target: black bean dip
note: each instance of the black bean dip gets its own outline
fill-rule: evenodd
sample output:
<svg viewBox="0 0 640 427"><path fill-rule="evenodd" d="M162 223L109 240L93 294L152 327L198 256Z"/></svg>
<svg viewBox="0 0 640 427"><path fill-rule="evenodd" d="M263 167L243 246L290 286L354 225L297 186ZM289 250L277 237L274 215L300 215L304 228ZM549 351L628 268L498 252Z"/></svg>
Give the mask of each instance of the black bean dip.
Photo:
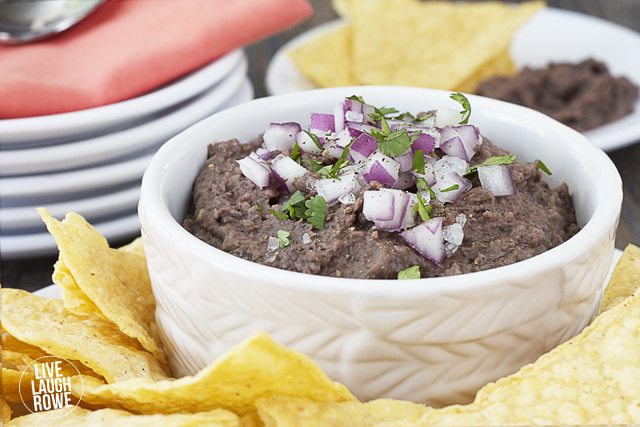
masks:
<svg viewBox="0 0 640 427"><path fill-rule="evenodd" d="M297 205L301 210L291 218L285 205L295 193L309 200L324 191L317 183L322 173L309 170L289 182L289 189L271 175L258 185L247 177L237 161L265 150L263 136L243 145L237 139L209 144L206 163L195 180L191 206L182 226L194 236L219 249L247 260L282 269L318 275L368 279L396 279L411 268L417 275L409 278L448 276L496 268L530 258L562 243L579 231L569 190L564 183L553 190L543 179L539 163L504 162L499 168L509 176L512 187L506 190L510 195L500 195L500 188L480 181L480 171L462 176L462 170L455 174L465 185L454 190L460 193L444 202L438 198L448 199L450 193L435 191L438 197L428 197L439 186L437 181L426 192L417 187L420 175L415 170L400 172L399 176L413 176L414 180L400 185L401 177L393 185L403 190L386 190L378 180L359 177L358 189L344 194L326 206L324 221L320 228L304 217L304 201ZM365 199L388 198L383 192L412 198L401 225L369 220L362 211ZM509 154L483 138L475 147L469 166L486 163L488 159L503 159ZM320 154L301 151L294 155L303 167L315 162L316 167L335 165L337 154L331 157L325 148ZM424 247L421 233L426 223L439 236L432 247ZM268 158L290 157L295 149L270 150ZM425 160L434 163L447 147L443 143ZM428 214L415 207L421 202ZM414 149L412 167L416 167L416 157ZM343 170L347 173L354 159ZM425 198L415 199L420 192ZM412 243L417 235L420 242Z"/></svg>
<svg viewBox="0 0 640 427"><path fill-rule="evenodd" d="M619 119L633 112L638 95L638 87L625 77L613 77L604 63L591 59L577 63L551 63L547 67L539 69L525 68L513 77L495 77L484 81L476 90L477 94L526 106L542 112L579 131L586 131Z"/></svg>

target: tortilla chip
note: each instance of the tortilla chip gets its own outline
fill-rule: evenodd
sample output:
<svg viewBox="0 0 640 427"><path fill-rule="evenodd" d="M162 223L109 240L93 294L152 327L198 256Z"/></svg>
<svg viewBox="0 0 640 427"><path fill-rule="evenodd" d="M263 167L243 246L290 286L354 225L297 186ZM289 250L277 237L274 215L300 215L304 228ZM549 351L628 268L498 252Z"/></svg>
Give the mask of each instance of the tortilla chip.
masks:
<svg viewBox="0 0 640 427"><path fill-rule="evenodd" d="M344 3L352 26L352 58L353 74L356 80L364 84L375 84L416 86L447 90L468 90L476 85L478 79L497 74L507 74L513 72L513 64L509 61L493 61L509 49L513 34L523 23L545 5L540 1L523 3L516 6L497 2L463 3L409 0L352 0ZM493 67L486 71L481 67Z"/></svg>
<svg viewBox="0 0 640 427"><path fill-rule="evenodd" d="M42 413L35 413L14 419L7 427L29 427L35 425L45 427L49 426L54 427L62 426L67 427L76 427L106 425L114 426L119 425L147 427L160 427L164 426L171 427L187 426L192 427L204 425L214 427L237 427L241 425L238 416L228 411L220 410L188 414L156 415L136 415L125 411L113 409L104 409L93 411L75 407L67 416L61 413L68 410L59 410L47 412L46 418Z"/></svg>
<svg viewBox="0 0 640 427"><path fill-rule="evenodd" d="M319 36L300 46L291 50L289 56L303 74L317 85L321 87L327 87L348 86L357 84L352 74L351 53L351 32L349 27L345 25L330 32Z"/></svg>
<svg viewBox="0 0 640 427"><path fill-rule="evenodd" d="M119 248L119 250L130 253L138 255L143 257L145 256L142 237L138 237L130 243Z"/></svg>
<svg viewBox="0 0 640 427"><path fill-rule="evenodd" d="M506 49L496 55L483 64L472 74L467 77L463 82L459 83L455 90L460 92L473 93L480 84L486 79L490 77L505 76L513 75L518 71L509 53L509 49Z"/></svg>
<svg viewBox="0 0 640 427"><path fill-rule="evenodd" d="M59 263L54 280L61 280L60 284L64 290L64 296L72 301L67 308L78 315L96 313L89 302L93 303L101 315L115 323L123 333L139 341L144 348L152 353L162 362L166 362L155 318L155 300L152 293L145 259L137 254L110 248L105 238L81 216L72 212L67 214L64 221L60 222L53 218L46 209L40 208L38 210L49 231L56 240L60 252Z"/></svg>
<svg viewBox="0 0 640 427"><path fill-rule="evenodd" d="M492 425L518 425L551 424L556 425L631 424L640 422L640 328L640 290L636 289L634 294L601 315L579 335L566 342L516 373L486 386L479 391L473 403L465 406L456 405L440 409L427 408L417 404L416 411L404 419L404 411L391 412L379 426ZM297 401L294 405L277 399L259 401L258 406L266 421L276 422L278 426L287 426L292 415L285 411L296 410L297 425L323 425L335 419L348 420L362 420L374 413L369 409L376 401L365 404L321 404L309 401ZM625 252L614 273L614 277L620 277L620 271L626 271L624 276L640 274L640 261L635 257L636 253L633 249ZM374 425L364 421L360 424L348 421L349 426ZM425 411L421 418L415 419L419 410Z"/></svg>
<svg viewBox="0 0 640 427"><path fill-rule="evenodd" d="M267 334L256 334L231 349L223 356L195 375L173 380L156 381L141 379L106 385L102 385L90 380L84 382L83 401L93 404L114 405L141 413L164 413L197 412L218 408L230 410L239 415L255 415L255 403L257 399L280 394L309 398L315 401L355 401L354 397L345 386L330 380L310 358L277 344ZM72 381L74 394L78 395L76 387L78 382Z"/></svg>
<svg viewBox="0 0 640 427"><path fill-rule="evenodd" d="M136 341L122 334L114 324L96 315L79 316L65 311L61 300L45 298L21 290L4 288L0 292L2 303L1 317L3 326L9 334L26 343L40 348L52 355L71 360L78 360L111 383L137 377L160 379L167 377L160 363L149 353L141 349Z"/></svg>
<svg viewBox="0 0 640 427"><path fill-rule="evenodd" d="M22 375L22 372L17 370L7 368L3 366L2 369L2 398L10 402L18 403L22 401L20 396L19 389L20 379ZM25 381L29 381L34 378L32 374L27 372L25 375Z"/></svg>
<svg viewBox="0 0 640 427"><path fill-rule="evenodd" d="M12 412L10 407L7 403L3 398L0 398L0 401L2 413L2 421L5 426L7 422L8 423L11 418Z"/></svg>
<svg viewBox="0 0 640 427"><path fill-rule="evenodd" d="M270 398L262 399L257 402L259 414L266 427L296 427L300 426L311 427L333 426L368 427L384 422L400 420L411 422L418 420L427 410L425 406L406 401L386 399L380 399L366 403L352 402L334 403L336 402L318 403L307 399L295 398L288 396L275 396Z"/></svg>
<svg viewBox="0 0 640 427"><path fill-rule="evenodd" d="M61 259L54 264L54 272L52 278L53 282L60 287L62 299L64 302L65 309L73 313L81 315L86 314L95 314L101 316L101 312L96 306L86 295L77 284L71 273Z"/></svg>
<svg viewBox="0 0 640 427"><path fill-rule="evenodd" d="M616 305L632 294L637 289L640 287L640 268L637 266L640 265L640 248L633 245L629 245L625 248L623 257L617 263L610 280L605 290L600 307L600 313L605 311Z"/></svg>

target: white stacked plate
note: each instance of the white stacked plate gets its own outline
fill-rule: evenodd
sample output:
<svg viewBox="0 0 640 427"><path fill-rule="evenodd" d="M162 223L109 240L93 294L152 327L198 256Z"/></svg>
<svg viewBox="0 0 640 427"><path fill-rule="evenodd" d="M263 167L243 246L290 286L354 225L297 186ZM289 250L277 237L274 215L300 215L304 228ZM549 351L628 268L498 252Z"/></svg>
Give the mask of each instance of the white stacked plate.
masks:
<svg viewBox="0 0 640 427"><path fill-rule="evenodd" d="M200 69L155 91L136 98L105 106L69 113L18 119L0 120L0 258L5 259L32 257L56 252L55 243L46 231L35 209L40 206L48 208L57 218L69 211L78 212L94 225L111 241L139 235L139 225L136 213L141 177L152 156L161 144L194 123L218 111L253 99L253 88L247 77L247 60L242 50L236 50Z"/></svg>

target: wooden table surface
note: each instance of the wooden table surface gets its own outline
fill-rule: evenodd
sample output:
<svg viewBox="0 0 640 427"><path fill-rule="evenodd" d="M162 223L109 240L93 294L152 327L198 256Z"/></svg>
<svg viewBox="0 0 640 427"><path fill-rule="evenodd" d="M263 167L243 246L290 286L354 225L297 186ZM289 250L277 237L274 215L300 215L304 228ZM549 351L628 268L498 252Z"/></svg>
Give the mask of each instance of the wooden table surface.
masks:
<svg viewBox="0 0 640 427"><path fill-rule="evenodd" d="M609 153L621 174L624 186L624 200L616 244L619 249L630 243L640 244L640 144L633 146ZM250 64L249 74L256 92L256 97L266 96L264 78L266 69L271 58L281 46L296 35L320 24L336 18L328 0L310 0L316 10L312 18L290 30L256 44L247 49ZM640 0L548 0L550 6L582 12L601 17L628 27L640 32ZM0 263L0 283L7 287L18 287L30 290L35 290L51 283L52 267L56 256L12 261L4 261ZM639 52L629 52L631 56ZM637 139L640 143L640 134ZM110 242L116 244L123 242Z"/></svg>

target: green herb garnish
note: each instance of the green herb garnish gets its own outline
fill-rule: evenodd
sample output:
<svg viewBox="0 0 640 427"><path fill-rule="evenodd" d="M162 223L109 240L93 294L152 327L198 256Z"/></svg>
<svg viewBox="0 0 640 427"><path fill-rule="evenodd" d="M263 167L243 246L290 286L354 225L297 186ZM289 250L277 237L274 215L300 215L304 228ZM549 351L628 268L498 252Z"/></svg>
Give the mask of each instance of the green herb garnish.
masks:
<svg viewBox="0 0 640 427"><path fill-rule="evenodd" d="M311 139L316 146L318 148L322 150L323 148L318 136L311 132L306 130L303 130Z"/></svg>
<svg viewBox="0 0 640 427"><path fill-rule="evenodd" d="M374 112L369 114L370 118L375 121L379 121L387 118L388 115L398 113L398 110L394 108L390 107L382 107L380 108L374 107Z"/></svg>
<svg viewBox="0 0 640 427"><path fill-rule="evenodd" d="M422 115L420 115L413 121L418 122L422 122L435 115L435 112L433 111L429 112L428 112Z"/></svg>
<svg viewBox="0 0 640 427"><path fill-rule="evenodd" d="M294 220L304 218L304 202L305 198L302 192L298 191L292 194L290 198L284 203L280 209L281 212L285 213L285 219L289 218ZM284 219L277 215L280 219Z"/></svg>
<svg viewBox="0 0 640 427"><path fill-rule="evenodd" d="M351 144L354 141L352 140L344 149L339 159L332 165L323 166L322 168L317 171L319 174L325 178L337 179L339 174L340 170L349 164L349 160L347 158Z"/></svg>
<svg viewBox="0 0 640 427"><path fill-rule="evenodd" d="M419 266L412 266L398 272L398 277L397 275L398 280L420 279L421 278Z"/></svg>
<svg viewBox="0 0 640 427"><path fill-rule="evenodd" d="M284 212L278 211L274 209L270 209L269 212L276 217L281 220L285 220L289 219L289 216Z"/></svg>
<svg viewBox="0 0 640 427"><path fill-rule="evenodd" d="M325 165L324 164L313 159L309 159L308 162L309 169L313 171L313 172L317 172L322 169Z"/></svg>
<svg viewBox="0 0 640 427"><path fill-rule="evenodd" d="M424 222L429 220L431 216L432 210L433 209L431 205L427 204L426 200L418 193L417 195L418 201L414 207L414 208L418 213Z"/></svg>
<svg viewBox="0 0 640 427"><path fill-rule="evenodd" d="M422 150L416 150L413 154L412 169L415 171L420 174L424 174L425 172L425 166L424 151Z"/></svg>
<svg viewBox="0 0 640 427"><path fill-rule="evenodd" d="M459 189L459 184L453 184L451 186L441 190L438 191L442 192L448 192L453 191Z"/></svg>
<svg viewBox="0 0 640 427"><path fill-rule="evenodd" d="M476 172L478 167L484 166L507 165L511 164L516 161L517 155L506 155L504 156L494 156L487 159L483 162L479 164L471 166L467 170L464 174L465 176Z"/></svg>
<svg viewBox="0 0 640 427"><path fill-rule="evenodd" d="M318 229L323 229L325 220L327 208L327 204L324 198L318 195L316 195L305 202L305 206L307 207L305 214L307 221L314 227Z"/></svg>
<svg viewBox="0 0 640 427"><path fill-rule="evenodd" d="M418 178L416 181L416 187L421 191L425 191L429 193L431 197L435 199L436 197L434 192L428 184L424 178Z"/></svg>
<svg viewBox="0 0 640 427"><path fill-rule="evenodd" d="M466 96L461 93L457 92L458 93L450 94L450 98L456 101L462 105L463 109L459 114L462 114L462 118L459 124L467 124L471 113L471 108L470 103Z"/></svg>
<svg viewBox="0 0 640 427"><path fill-rule="evenodd" d="M347 99L357 101L363 104L365 104L363 97L357 95L353 95L346 98Z"/></svg>
<svg viewBox="0 0 640 427"><path fill-rule="evenodd" d="M539 159L535 161L535 162L538 168L551 177L552 173L548 167L540 160Z"/></svg>
<svg viewBox="0 0 640 427"><path fill-rule="evenodd" d="M282 230L278 230L277 232L277 236L279 244L279 247L282 248L286 247L290 245L290 241L289 239L290 235L289 231Z"/></svg>
<svg viewBox="0 0 640 427"><path fill-rule="evenodd" d="M256 208L256 211L261 214L264 210L264 208L260 203L256 202L255 204Z"/></svg>
<svg viewBox="0 0 640 427"><path fill-rule="evenodd" d="M409 121L414 121L416 120L415 116L411 113L409 111L401 113L392 119L397 120L405 120L405 116L409 118Z"/></svg>
<svg viewBox="0 0 640 427"><path fill-rule="evenodd" d="M290 157L299 164L301 163L301 155L299 147L297 143L294 143L293 148L292 148Z"/></svg>
<svg viewBox="0 0 640 427"><path fill-rule="evenodd" d="M410 148L413 142L404 128L391 133L383 139L378 139L378 146L382 152L384 154L390 157L396 157L402 154ZM384 120L383 123L387 123Z"/></svg>

